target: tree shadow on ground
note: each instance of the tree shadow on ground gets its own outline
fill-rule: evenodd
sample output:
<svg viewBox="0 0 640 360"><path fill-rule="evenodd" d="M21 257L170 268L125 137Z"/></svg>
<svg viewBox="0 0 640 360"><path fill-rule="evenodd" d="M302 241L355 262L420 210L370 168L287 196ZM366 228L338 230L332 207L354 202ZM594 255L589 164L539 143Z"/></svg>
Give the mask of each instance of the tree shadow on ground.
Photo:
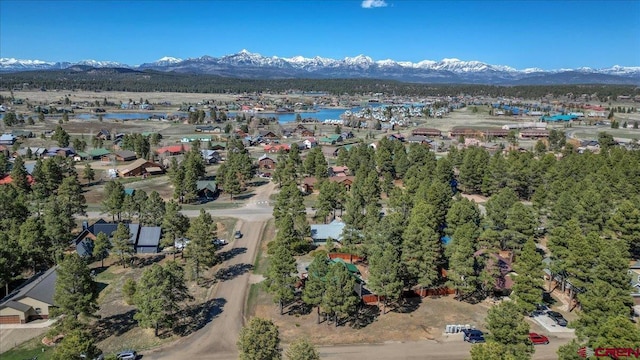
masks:
<svg viewBox="0 0 640 360"><path fill-rule="evenodd" d="M246 253L247 249L246 247L237 247L226 251L222 251L218 253L219 259L220 257L220 262L223 262L231 259L236 256L241 254Z"/></svg>
<svg viewBox="0 0 640 360"><path fill-rule="evenodd" d="M417 310L422 302L422 298L418 296L410 297L401 299L399 303L392 311L399 313L411 313Z"/></svg>
<svg viewBox="0 0 640 360"><path fill-rule="evenodd" d="M96 290L96 291L99 295L109 284L101 282L95 282Z"/></svg>
<svg viewBox="0 0 640 360"><path fill-rule="evenodd" d="M259 179L261 180L256 180L251 183L251 186L256 187L262 186L267 184L271 181L264 179Z"/></svg>
<svg viewBox="0 0 640 360"><path fill-rule="evenodd" d="M291 315L295 316L306 315L310 314L313 307L308 305L301 301L294 301L294 302L288 305L285 312L283 312L287 315Z"/></svg>
<svg viewBox="0 0 640 360"><path fill-rule="evenodd" d="M243 264L236 264L226 268L221 269L216 273L215 278L221 281L225 281L230 280L249 271L253 269L253 265L251 264L241 263Z"/></svg>
<svg viewBox="0 0 640 360"><path fill-rule="evenodd" d="M166 254L160 254L158 255L152 256L138 257L134 257L132 261L132 265L135 267L145 267L161 261L165 258Z"/></svg>
<svg viewBox="0 0 640 360"><path fill-rule="evenodd" d="M376 321L376 319L380 316L381 312L380 308L376 305L361 305L354 317L351 318L349 324L352 328L359 329L363 328L367 326ZM350 319L346 319L345 323L349 320Z"/></svg>
<svg viewBox="0 0 640 360"><path fill-rule="evenodd" d="M227 301L223 298L216 298L201 304L197 304L189 306L178 313L177 317L179 320L173 330L175 334L184 337L202 328L223 312L223 308Z"/></svg>
<svg viewBox="0 0 640 360"><path fill-rule="evenodd" d="M137 324L133 317L137 310L132 309L124 313L111 316L99 319L93 327L92 333L93 339L97 342L104 340L112 335L119 336L133 329Z"/></svg>
<svg viewBox="0 0 640 360"><path fill-rule="evenodd" d="M255 196L257 194L253 193L247 193L243 194L235 195L233 199L236 200L246 200L251 198Z"/></svg>

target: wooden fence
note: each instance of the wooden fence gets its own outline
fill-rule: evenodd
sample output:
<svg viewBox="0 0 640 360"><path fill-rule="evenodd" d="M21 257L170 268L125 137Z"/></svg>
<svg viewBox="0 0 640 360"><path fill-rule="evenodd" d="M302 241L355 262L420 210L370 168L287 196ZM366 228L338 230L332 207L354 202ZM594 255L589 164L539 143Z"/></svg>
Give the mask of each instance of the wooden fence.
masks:
<svg viewBox="0 0 640 360"><path fill-rule="evenodd" d="M328 254L330 259L334 259L339 258L345 261L347 261L353 264L353 263L360 262L364 261L364 258L356 255L344 253L330 253Z"/></svg>

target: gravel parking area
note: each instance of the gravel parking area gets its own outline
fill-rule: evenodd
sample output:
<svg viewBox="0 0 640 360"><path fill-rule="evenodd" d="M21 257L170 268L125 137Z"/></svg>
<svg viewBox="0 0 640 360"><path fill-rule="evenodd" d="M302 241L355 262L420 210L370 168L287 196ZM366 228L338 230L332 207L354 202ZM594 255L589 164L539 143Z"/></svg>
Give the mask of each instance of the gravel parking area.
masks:
<svg viewBox="0 0 640 360"><path fill-rule="evenodd" d="M534 316L532 319L541 326L547 331L551 333L574 333L575 330L567 327L563 327L558 325L550 318L546 315L542 315Z"/></svg>

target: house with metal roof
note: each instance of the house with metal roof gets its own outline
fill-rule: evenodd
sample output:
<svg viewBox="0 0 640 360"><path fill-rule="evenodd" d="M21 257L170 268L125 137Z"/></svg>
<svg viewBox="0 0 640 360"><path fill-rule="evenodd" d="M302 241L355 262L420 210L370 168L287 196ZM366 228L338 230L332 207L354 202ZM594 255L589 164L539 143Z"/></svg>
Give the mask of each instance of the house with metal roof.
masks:
<svg viewBox="0 0 640 360"><path fill-rule="evenodd" d="M48 319L50 314L50 308L55 307L53 299L57 277L57 266L42 273L35 275L24 284L0 301L0 324L23 324L32 320L41 319Z"/></svg>
<svg viewBox="0 0 640 360"><path fill-rule="evenodd" d="M342 239L342 234L345 226L344 222L338 220L334 220L328 224L311 224L311 237L315 243L319 243L326 242L330 238L336 241L340 242Z"/></svg>
<svg viewBox="0 0 640 360"><path fill-rule="evenodd" d="M94 244L93 242L100 233L104 233L110 240L117 229L118 222L108 222L100 218L97 222L90 226L87 223L83 224L83 231L74 239L73 244L78 254L83 257L88 257L92 256ZM160 252L161 227L149 227L138 224L130 223L128 225L131 237L130 242L134 247L136 253L143 254L151 254Z"/></svg>

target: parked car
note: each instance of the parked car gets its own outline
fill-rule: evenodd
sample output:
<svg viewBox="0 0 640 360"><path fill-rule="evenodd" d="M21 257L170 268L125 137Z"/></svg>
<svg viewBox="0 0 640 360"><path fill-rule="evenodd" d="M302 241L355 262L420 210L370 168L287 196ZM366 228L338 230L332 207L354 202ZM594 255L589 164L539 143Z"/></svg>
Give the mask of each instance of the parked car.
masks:
<svg viewBox="0 0 640 360"><path fill-rule="evenodd" d="M130 350L126 350L121 352L116 355L116 359L121 360L135 360L137 359L137 355L136 351Z"/></svg>
<svg viewBox="0 0 640 360"><path fill-rule="evenodd" d="M217 239L213 240L213 243L218 246L223 246L227 244L228 242L224 239Z"/></svg>
<svg viewBox="0 0 640 360"><path fill-rule="evenodd" d="M544 345L549 344L549 340L548 337L545 336L540 334L534 333L529 333L529 338L533 345Z"/></svg>
<svg viewBox="0 0 640 360"><path fill-rule="evenodd" d="M235 233L234 237L237 239L243 238L242 237L243 235L240 230L237 230Z"/></svg>
<svg viewBox="0 0 640 360"><path fill-rule="evenodd" d="M544 304L537 304L535 310L528 315L531 317L533 317L542 315L546 314L549 310L548 306Z"/></svg>
<svg viewBox="0 0 640 360"><path fill-rule="evenodd" d="M557 325L565 327L568 323L566 319L560 313L553 311L548 311L547 314Z"/></svg>
<svg viewBox="0 0 640 360"><path fill-rule="evenodd" d="M462 331L464 335L464 341L469 342L474 344L477 343L481 343L485 342L484 335L485 334L481 331L476 329L463 329Z"/></svg>

